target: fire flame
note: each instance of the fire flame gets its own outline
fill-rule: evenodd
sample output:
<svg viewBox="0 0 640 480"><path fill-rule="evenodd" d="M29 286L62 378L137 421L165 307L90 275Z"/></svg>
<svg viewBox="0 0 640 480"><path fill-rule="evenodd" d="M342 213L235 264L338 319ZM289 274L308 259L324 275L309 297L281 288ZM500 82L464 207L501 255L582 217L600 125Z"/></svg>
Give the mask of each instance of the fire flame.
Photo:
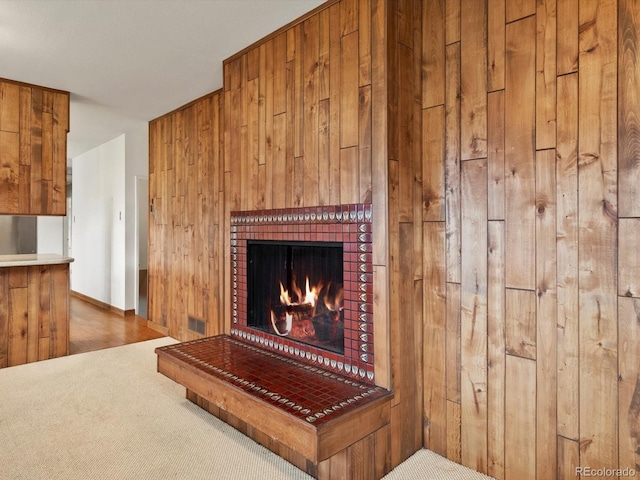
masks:
<svg viewBox="0 0 640 480"><path fill-rule="evenodd" d="M293 302L289 294L288 290L286 290L280 281L280 299L283 305L310 305L315 307L319 292L321 289L321 285L310 287L308 277L306 277L306 293L303 295L294 280L292 288L299 299L303 300L299 302Z"/></svg>

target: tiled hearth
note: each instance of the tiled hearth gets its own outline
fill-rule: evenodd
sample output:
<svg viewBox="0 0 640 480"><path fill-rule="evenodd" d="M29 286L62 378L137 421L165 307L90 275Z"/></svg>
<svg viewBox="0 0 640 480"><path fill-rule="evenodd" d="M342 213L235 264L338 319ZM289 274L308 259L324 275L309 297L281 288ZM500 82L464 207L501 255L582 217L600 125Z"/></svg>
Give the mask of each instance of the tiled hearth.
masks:
<svg viewBox="0 0 640 480"><path fill-rule="evenodd" d="M372 213L370 204L345 205L304 208L231 212L231 230L232 318L231 335L238 339L301 362L355 378L363 382L374 383L373 329L372 248ZM344 355L247 326L247 241L265 241L336 242L343 246L344 329Z"/></svg>
<svg viewBox="0 0 640 480"><path fill-rule="evenodd" d="M350 380L342 375L330 374L326 370L255 347L244 341L240 341L226 336L216 336L159 348L157 352L171 356L193 368L231 384L258 399L318 427L340 415L354 410L370 402L388 395L388 391L374 385Z"/></svg>

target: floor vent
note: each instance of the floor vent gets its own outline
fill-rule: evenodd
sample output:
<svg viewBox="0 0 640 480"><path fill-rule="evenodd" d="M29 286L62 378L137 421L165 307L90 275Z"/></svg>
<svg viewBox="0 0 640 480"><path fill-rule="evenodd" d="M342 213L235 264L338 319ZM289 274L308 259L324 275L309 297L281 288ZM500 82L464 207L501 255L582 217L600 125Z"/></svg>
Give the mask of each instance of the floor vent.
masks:
<svg viewBox="0 0 640 480"><path fill-rule="evenodd" d="M205 335L205 322L202 320L197 319L193 317L189 316L188 319L188 329L202 335Z"/></svg>

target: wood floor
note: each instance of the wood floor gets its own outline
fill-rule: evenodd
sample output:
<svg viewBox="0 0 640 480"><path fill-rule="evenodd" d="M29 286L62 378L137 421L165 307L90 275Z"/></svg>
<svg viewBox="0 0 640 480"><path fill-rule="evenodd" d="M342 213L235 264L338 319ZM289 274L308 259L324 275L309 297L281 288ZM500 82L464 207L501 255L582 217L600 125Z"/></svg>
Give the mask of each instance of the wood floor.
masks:
<svg viewBox="0 0 640 480"><path fill-rule="evenodd" d="M70 338L69 353L74 354L98 350L163 337L164 335L147 327L147 320L137 316L123 316L101 308L79 298L70 296L70 329L69 334Z"/></svg>

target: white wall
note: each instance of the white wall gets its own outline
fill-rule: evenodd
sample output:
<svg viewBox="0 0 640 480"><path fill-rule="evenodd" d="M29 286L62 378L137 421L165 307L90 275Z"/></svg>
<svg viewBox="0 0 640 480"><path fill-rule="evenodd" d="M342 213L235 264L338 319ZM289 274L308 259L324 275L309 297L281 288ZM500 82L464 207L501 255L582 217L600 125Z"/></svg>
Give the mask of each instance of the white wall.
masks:
<svg viewBox="0 0 640 480"><path fill-rule="evenodd" d="M75 291L120 309L125 310L125 152L125 135L121 136L72 159L73 171L73 184L72 199L73 207L72 242L74 266L71 278L71 288Z"/></svg>
<svg viewBox="0 0 640 480"><path fill-rule="evenodd" d="M65 217L53 216L39 216L37 219L37 253L50 253L62 255L64 254L64 231L63 226Z"/></svg>
<svg viewBox="0 0 640 480"><path fill-rule="evenodd" d="M72 244L74 263L71 278L71 286L73 290L122 310L135 310L137 303L139 257L135 222L136 216L136 177L148 177L148 122L140 121L127 124L123 135L81 155L73 158L73 178L72 203L73 207Z"/></svg>
<svg viewBox="0 0 640 480"><path fill-rule="evenodd" d="M135 223L136 215L136 177L141 176L148 176L148 122L140 122L136 125L130 125L126 131L126 153L125 176L126 198L125 202L126 216L125 261L126 265L125 279L125 300L126 310L137 309L139 260L137 236Z"/></svg>

